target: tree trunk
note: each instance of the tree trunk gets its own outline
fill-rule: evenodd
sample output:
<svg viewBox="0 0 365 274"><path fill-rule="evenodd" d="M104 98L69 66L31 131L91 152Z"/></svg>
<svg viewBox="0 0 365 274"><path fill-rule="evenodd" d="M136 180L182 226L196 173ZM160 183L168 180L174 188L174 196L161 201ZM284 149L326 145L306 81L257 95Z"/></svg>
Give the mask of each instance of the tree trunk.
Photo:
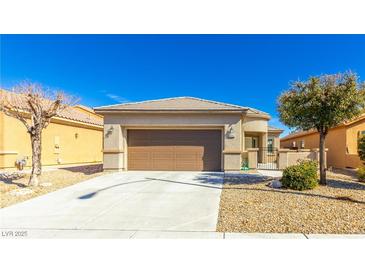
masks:
<svg viewBox="0 0 365 274"><path fill-rule="evenodd" d="M326 135L324 132L320 132L320 145L319 150L320 155L319 159L320 171L320 184L322 185L326 185L326 177L325 156L325 141Z"/></svg>
<svg viewBox="0 0 365 274"><path fill-rule="evenodd" d="M32 167L31 174L29 182L29 185L36 186L39 184L39 177L41 174L41 131L36 131L35 134L31 134L32 155Z"/></svg>

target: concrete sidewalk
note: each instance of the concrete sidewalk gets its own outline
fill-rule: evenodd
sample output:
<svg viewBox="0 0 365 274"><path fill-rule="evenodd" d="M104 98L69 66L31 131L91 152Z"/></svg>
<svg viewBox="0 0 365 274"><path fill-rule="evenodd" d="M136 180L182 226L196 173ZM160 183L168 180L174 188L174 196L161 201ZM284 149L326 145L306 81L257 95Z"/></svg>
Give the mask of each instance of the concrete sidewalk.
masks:
<svg viewBox="0 0 365 274"><path fill-rule="evenodd" d="M229 239L233 240L244 239L361 239L365 240L365 234L313 234L291 233L225 233L221 232L173 231L124 230L98 229L21 229L1 229L1 239L83 239Z"/></svg>

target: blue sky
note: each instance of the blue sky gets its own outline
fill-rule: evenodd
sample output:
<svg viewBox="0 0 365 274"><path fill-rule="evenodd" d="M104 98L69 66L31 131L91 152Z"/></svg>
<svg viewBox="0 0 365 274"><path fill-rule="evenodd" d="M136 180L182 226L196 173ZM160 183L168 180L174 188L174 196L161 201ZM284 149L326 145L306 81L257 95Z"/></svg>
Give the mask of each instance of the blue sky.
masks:
<svg viewBox="0 0 365 274"><path fill-rule="evenodd" d="M365 35L1 35L1 87L9 88L23 80L29 80L41 83L49 87L61 89L80 98L82 104L94 107L102 105L179 96L191 96L248 106L268 112L272 115L271 125L282 127L277 119L276 104L277 97L294 80L303 80L312 75L326 74L353 70L365 81Z"/></svg>

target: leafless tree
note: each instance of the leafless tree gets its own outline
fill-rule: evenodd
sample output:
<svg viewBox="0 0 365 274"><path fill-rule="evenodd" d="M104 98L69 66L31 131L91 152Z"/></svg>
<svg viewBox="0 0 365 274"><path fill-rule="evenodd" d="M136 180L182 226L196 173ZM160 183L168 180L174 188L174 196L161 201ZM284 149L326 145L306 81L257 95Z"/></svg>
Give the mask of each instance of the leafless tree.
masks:
<svg viewBox="0 0 365 274"><path fill-rule="evenodd" d="M0 91L0 111L11 117L15 118L24 124L28 133L30 136L32 151L32 166L31 175L29 181L29 185L37 186L39 182L39 177L42 171L41 159L42 145L42 130L48 126L52 117L59 115L63 111L70 106L73 100L70 96L65 95L62 91L52 91L34 83L25 82L13 88L11 92Z"/></svg>

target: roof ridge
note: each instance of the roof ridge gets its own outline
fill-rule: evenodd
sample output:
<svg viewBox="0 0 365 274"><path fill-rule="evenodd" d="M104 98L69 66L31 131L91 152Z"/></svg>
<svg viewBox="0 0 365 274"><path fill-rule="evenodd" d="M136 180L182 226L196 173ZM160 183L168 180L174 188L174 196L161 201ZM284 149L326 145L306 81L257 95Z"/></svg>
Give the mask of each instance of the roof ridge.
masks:
<svg viewBox="0 0 365 274"><path fill-rule="evenodd" d="M229 103L221 102L212 100L204 99L196 97L189 96L181 97L182 98L189 98L199 100L203 102L207 102L216 104L221 105L227 106L231 106L242 109L249 110L250 110L257 113L258 114L262 113L265 114L270 115L267 113L254 108L243 106L238 105Z"/></svg>
<svg viewBox="0 0 365 274"><path fill-rule="evenodd" d="M198 100L204 102L212 103L220 105L231 106L242 109L250 109L247 107L245 107L233 104L211 100L195 97L190 96L186 96L184 97L180 97L182 98L186 98Z"/></svg>
<svg viewBox="0 0 365 274"><path fill-rule="evenodd" d="M178 96L174 97L169 97L158 99L153 99L140 101L134 102L122 103L107 105L96 107L92 109L99 109L107 107L117 106L121 106L138 104L163 101L178 99L192 99L215 104L220 105L233 107L246 110L250 110L257 113L262 113L267 114L266 112L260 111L256 109L249 107L242 106L234 104L205 99L191 96Z"/></svg>
<svg viewBox="0 0 365 274"><path fill-rule="evenodd" d="M92 109L104 108L106 107L117 106L121 106L137 104L152 102L160 101L164 101L173 99L182 98L187 98L182 96L183 97L170 97L158 99L152 99L140 101L133 102L121 103L108 105L100 106Z"/></svg>

